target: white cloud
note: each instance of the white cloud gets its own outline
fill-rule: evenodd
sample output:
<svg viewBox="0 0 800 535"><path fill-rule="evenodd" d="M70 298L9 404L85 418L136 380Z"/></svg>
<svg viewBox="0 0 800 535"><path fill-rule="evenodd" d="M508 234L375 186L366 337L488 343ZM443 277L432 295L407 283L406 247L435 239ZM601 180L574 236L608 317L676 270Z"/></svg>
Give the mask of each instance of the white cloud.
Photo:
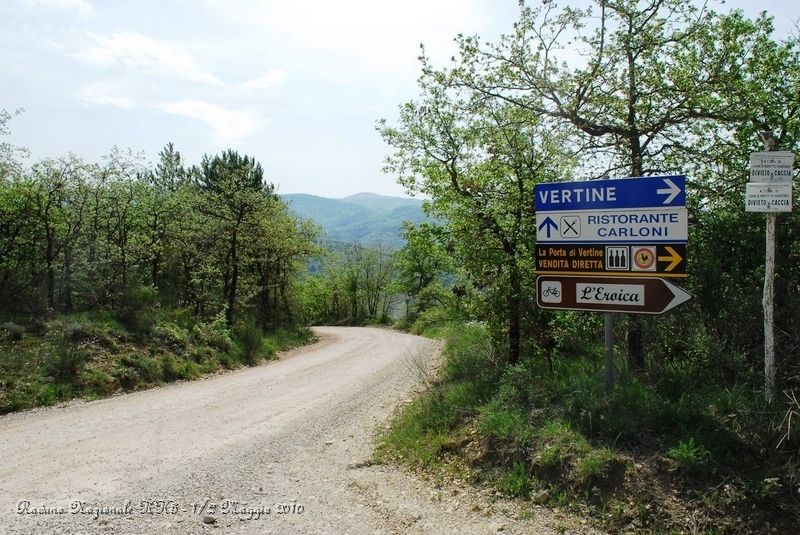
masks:
<svg viewBox="0 0 800 535"><path fill-rule="evenodd" d="M97 106L111 106L124 109L128 109L132 107L134 103L132 98L124 94L124 90L119 83L111 81L100 81L89 83L84 85L76 92L75 96L79 99L86 103Z"/></svg>
<svg viewBox="0 0 800 535"><path fill-rule="evenodd" d="M43 7L64 10L76 10L81 17L87 17L92 14L94 9L92 4L87 0L25 0L25 3L34 7Z"/></svg>
<svg viewBox="0 0 800 535"><path fill-rule="evenodd" d="M313 51L326 58L334 57L351 68L382 69L396 71L399 65L416 71L420 41L435 50L452 51L452 39L459 30L470 34L489 14L491 3L474 0L406 0L399 2L368 0L308 0L301 2L290 0L239 0L236 9L231 9L228 0L204 0L203 5L218 17L224 17L239 24L257 27L264 34L300 50ZM503 0L503 3L517 5L516 0Z"/></svg>
<svg viewBox="0 0 800 535"><path fill-rule="evenodd" d="M154 38L135 32L118 32L105 36L89 32L88 35L95 43L77 53L78 57L90 65L107 68L118 66L137 69L146 73L171 76L187 80L207 83L220 86L225 86L217 77L198 66L188 54Z"/></svg>
<svg viewBox="0 0 800 535"><path fill-rule="evenodd" d="M221 146L235 144L259 130L264 124L253 112L246 110L234 110L225 108L209 102L191 99L186 99L181 101L158 104L156 107L167 113L183 116L198 120L206 124L211 130L211 134L215 143Z"/></svg>
<svg viewBox="0 0 800 535"><path fill-rule="evenodd" d="M240 84L239 87L243 89L254 90L260 90L269 89L278 86L286 79L287 75L286 71L282 69L272 69L260 77Z"/></svg>

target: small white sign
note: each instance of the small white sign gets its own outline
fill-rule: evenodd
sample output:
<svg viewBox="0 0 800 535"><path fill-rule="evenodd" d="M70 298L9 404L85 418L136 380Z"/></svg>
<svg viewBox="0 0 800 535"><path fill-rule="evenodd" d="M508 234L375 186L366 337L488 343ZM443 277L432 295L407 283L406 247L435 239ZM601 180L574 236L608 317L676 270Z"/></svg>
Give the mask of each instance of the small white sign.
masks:
<svg viewBox="0 0 800 535"><path fill-rule="evenodd" d="M606 304L636 306L645 306L645 285L623 284L589 283L576 283L576 302L579 304Z"/></svg>
<svg viewBox="0 0 800 535"><path fill-rule="evenodd" d="M794 153L787 151L771 151L769 152L761 152L751 153L750 164L750 182L756 183L777 182L791 182L793 174Z"/></svg>
<svg viewBox="0 0 800 535"><path fill-rule="evenodd" d="M559 281L547 281L542 283L541 290L541 300L545 303L562 303L562 283Z"/></svg>
<svg viewBox="0 0 800 535"><path fill-rule="evenodd" d="M537 212L537 243L555 243L610 244L614 243L625 244L637 243L650 244L657 242L685 242L688 237L688 211L684 206L671 208L579 211L580 212Z"/></svg>
<svg viewBox="0 0 800 535"><path fill-rule="evenodd" d="M631 248L632 250L632 271L645 272L655 272L657 268L657 252L656 247L650 246L636 246Z"/></svg>
<svg viewBox="0 0 800 535"><path fill-rule="evenodd" d="M628 259L629 253L629 248L627 247L605 246L606 260L606 269L613 271L627 271L629 268L629 263Z"/></svg>
<svg viewBox="0 0 800 535"><path fill-rule="evenodd" d="M746 186L745 210L749 212L792 212L792 184L776 183L771 184L749 183Z"/></svg>

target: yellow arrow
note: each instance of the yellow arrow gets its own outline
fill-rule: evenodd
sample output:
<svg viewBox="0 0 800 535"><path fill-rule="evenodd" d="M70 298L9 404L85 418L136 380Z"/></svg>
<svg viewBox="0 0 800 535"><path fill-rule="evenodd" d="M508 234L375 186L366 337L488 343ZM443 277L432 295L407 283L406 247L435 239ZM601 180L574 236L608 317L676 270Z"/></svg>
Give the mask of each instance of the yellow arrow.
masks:
<svg viewBox="0 0 800 535"><path fill-rule="evenodd" d="M672 262L663 270L666 272L670 272L683 260L682 256L671 247L669 246L665 246L665 249L669 256L659 256L657 261L664 262Z"/></svg>

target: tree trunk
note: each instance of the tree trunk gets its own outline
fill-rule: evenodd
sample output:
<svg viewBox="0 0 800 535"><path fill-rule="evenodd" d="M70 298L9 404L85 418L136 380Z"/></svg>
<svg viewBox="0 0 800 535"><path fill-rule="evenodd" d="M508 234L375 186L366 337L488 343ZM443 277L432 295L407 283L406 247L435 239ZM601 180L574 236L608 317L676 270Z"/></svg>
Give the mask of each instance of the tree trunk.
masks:
<svg viewBox="0 0 800 535"><path fill-rule="evenodd" d="M159 288L158 280L158 276L160 269L161 253L159 252L154 255L152 260L151 269L151 277L152 283L155 288Z"/></svg>
<svg viewBox="0 0 800 535"><path fill-rule="evenodd" d="M508 333L509 341L509 363L513 365L519 361L521 349L520 350L521 343L520 339L521 327L521 278L518 267L515 262L510 271L510 282L511 290L508 301L509 313L509 329Z"/></svg>
<svg viewBox="0 0 800 535"><path fill-rule="evenodd" d="M71 266L72 260L72 255L70 251L66 251L64 257L64 309L67 314L73 312L72 285L72 270Z"/></svg>
<svg viewBox="0 0 800 535"><path fill-rule="evenodd" d="M55 309L54 286L55 288L55 274L53 265L54 261L54 245L52 236L49 230L46 233L46 248L45 252L46 272L46 285L47 307L50 309Z"/></svg>
<svg viewBox="0 0 800 535"><path fill-rule="evenodd" d="M226 320L229 326L233 324L235 302L236 298L239 272L238 259L238 252L237 229L234 229L232 234L231 245L231 280L227 300Z"/></svg>

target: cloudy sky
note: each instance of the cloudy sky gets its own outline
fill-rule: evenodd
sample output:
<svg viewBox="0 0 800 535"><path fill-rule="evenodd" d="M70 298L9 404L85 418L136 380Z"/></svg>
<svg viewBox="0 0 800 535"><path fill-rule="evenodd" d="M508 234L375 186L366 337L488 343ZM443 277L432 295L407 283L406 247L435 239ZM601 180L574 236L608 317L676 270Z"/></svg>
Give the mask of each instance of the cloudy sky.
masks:
<svg viewBox="0 0 800 535"><path fill-rule="evenodd" d="M452 39L457 33L478 34L489 41L510 30L519 10L515 0L0 0L0 108L25 110L11 122L9 142L30 149L32 160L73 153L95 162L114 145L144 152L151 162L170 140L190 163L229 147L257 158L281 193L303 192L340 198L361 191L402 195L393 178L380 172L387 150L374 129L377 118L395 118L397 105L415 97L420 42L440 65L453 53ZM800 11L787 0L758 2L737 0L726 5L743 8L752 16L758 7L776 15L778 32L789 32Z"/></svg>

